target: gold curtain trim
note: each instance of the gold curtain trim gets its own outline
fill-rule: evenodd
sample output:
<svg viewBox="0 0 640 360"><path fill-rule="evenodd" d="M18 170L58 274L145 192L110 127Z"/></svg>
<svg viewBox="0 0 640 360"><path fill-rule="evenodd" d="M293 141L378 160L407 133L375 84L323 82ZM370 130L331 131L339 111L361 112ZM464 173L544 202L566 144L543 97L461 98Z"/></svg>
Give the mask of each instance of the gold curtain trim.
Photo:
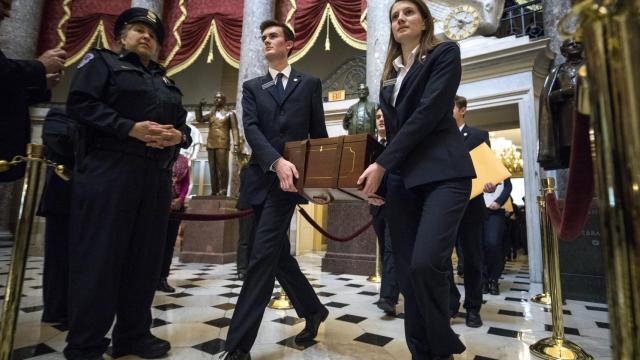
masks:
<svg viewBox="0 0 640 360"><path fill-rule="evenodd" d="M62 4L64 14L59 23L56 30L60 40L57 47L61 48L65 45L66 41L66 36L62 28L66 22L67 22L71 15L71 11L69 6L71 1L72 0L64 0Z"/></svg>
<svg viewBox="0 0 640 360"><path fill-rule="evenodd" d="M366 8L362 13L360 18L360 22L361 26L366 30L364 31L368 31L367 26L368 28L367 21L367 16L368 8Z"/></svg>
<svg viewBox="0 0 640 360"><path fill-rule="evenodd" d="M292 7L289 11L286 17L285 24L295 33L294 27L290 23L296 10L297 10L297 5L296 0L289 0L290 3Z"/></svg>
<svg viewBox="0 0 640 360"><path fill-rule="evenodd" d="M329 15L332 23L335 29L343 40L349 45L357 49L362 50L366 50L366 41L361 41L351 36L343 29L333 11L332 7L329 7Z"/></svg>
<svg viewBox="0 0 640 360"><path fill-rule="evenodd" d="M216 47L226 62L233 67L237 69L239 68L239 62L234 59L224 48L222 45L214 18L211 22L211 25L207 34L198 48L187 60L173 67L167 71L167 76L172 76L184 70L188 67L192 65L202 52L210 39L212 35L216 42Z"/></svg>
<svg viewBox="0 0 640 360"><path fill-rule="evenodd" d="M187 10L185 4L185 0L180 0L179 4L179 8L181 12L181 15L176 23L173 28L172 32L176 40L176 44L165 61L164 62L163 66L166 67L168 66L182 46L180 34L178 30L184 21L187 17Z"/></svg>
<svg viewBox="0 0 640 360"><path fill-rule="evenodd" d="M352 47L361 50L366 50L366 42L361 41L352 37L341 27L334 14L330 3L327 3L326 7L319 25L307 44L301 49L289 58L289 63L293 63L299 60L306 55L315 44L324 27L328 15L336 31L344 42ZM291 26L288 22L287 26ZM329 31L328 27L326 31Z"/></svg>
<svg viewBox="0 0 640 360"><path fill-rule="evenodd" d="M237 69L239 69L239 62L234 59L233 58L226 50L222 44L221 40L220 39L219 34L216 23L214 18L212 21L212 29L214 38L216 42L216 46L224 59L228 64Z"/></svg>
<svg viewBox="0 0 640 360"><path fill-rule="evenodd" d="M101 36L103 40L107 38L104 34L104 25L102 20L100 20L95 30L91 36L89 41L82 47L80 51L79 51L71 57L68 58L65 64L66 68L70 66L82 58L86 52L90 49L96 40L98 36ZM104 46L108 48L108 43Z"/></svg>
<svg viewBox="0 0 640 360"><path fill-rule="evenodd" d="M305 44L302 49L292 55L289 59L289 63L292 64L299 60L307 54L313 46L318 38L320 33L325 26L326 21L326 17L329 16L330 10L330 4L327 5L320 21L319 25L316 29L312 36L311 35L310 41Z"/></svg>

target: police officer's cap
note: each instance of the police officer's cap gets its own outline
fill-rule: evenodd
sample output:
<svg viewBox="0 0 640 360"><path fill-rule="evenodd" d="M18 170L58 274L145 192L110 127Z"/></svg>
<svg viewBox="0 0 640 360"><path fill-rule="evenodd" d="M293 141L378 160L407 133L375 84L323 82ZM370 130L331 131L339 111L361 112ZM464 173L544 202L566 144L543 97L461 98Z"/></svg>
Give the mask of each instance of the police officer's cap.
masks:
<svg viewBox="0 0 640 360"><path fill-rule="evenodd" d="M142 23L150 27L155 33L158 41L161 45L164 39L164 30L162 22L155 12L145 8L133 7L126 10L119 15L115 23L114 30L114 35L117 39L125 25L136 23Z"/></svg>

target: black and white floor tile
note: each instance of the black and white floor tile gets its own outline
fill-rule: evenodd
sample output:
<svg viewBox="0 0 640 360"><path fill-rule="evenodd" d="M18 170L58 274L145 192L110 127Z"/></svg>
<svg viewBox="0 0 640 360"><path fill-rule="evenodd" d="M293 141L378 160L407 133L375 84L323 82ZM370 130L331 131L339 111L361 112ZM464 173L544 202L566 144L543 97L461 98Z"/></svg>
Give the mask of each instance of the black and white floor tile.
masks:
<svg viewBox="0 0 640 360"><path fill-rule="evenodd" d="M329 318L321 328L315 343L304 348L298 346L292 339L304 326L304 321L297 318L294 310L266 310L257 340L252 352L252 358L257 360L288 359L411 359L404 341L402 304L397 317L386 316L373 304L377 299L378 285L368 282L365 276L327 273L320 270L321 254L310 254L298 258L303 270L311 280L321 300L330 310ZM153 305L152 313L154 317L152 332L157 336L170 341L173 347L167 359L211 359L222 350L241 285L235 278L235 265L180 264L175 258L169 281L178 291L174 294L157 293ZM528 346L542 338L551 336L551 318L548 310L529 301L530 296L538 290L531 287L528 278L526 261L507 263L500 296L485 295L486 302L482 309L483 327L475 329L466 327L462 316L453 320L453 327L467 346L467 351L454 358L469 360L496 359L533 359ZM33 257L28 261L15 341L13 360L32 359L61 359L67 330L63 325L41 323L42 307L41 285L42 258ZM609 328L606 305L566 300L564 320L566 337L581 346L596 359L612 359L609 344ZM0 249L0 293L4 293L10 256L9 249ZM456 283L462 283L464 279L456 279ZM122 359L135 359L131 356Z"/></svg>

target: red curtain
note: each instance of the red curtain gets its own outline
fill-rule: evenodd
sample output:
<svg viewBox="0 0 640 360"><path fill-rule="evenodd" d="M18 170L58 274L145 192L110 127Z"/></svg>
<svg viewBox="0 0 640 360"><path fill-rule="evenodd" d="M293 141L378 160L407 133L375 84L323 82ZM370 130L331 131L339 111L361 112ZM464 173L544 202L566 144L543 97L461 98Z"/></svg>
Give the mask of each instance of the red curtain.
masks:
<svg viewBox="0 0 640 360"><path fill-rule="evenodd" d="M108 1L94 0L74 0L65 6L64 0L48 0L45 4L41 26L38 47L38 54L48 49L56 47L62 44L68 55L68 65L78 60L90 46L95 35L107 40L103 46L111 48L115 45L115 39L113 35L113 27L117 16L131 5L130 0L112 0ZM103 27L101 32L97 33L99 26Z"/></svg>
<svg viewBox="0 0 640 360"><path fill-rule="evenodd" d="M242 30L243 0L219 0L215 1L201 0L186 1L182 0L165 1L164 18L166 19L165 26L168 36L161 56L161 60L168 70L169 74L175 74L192 64L205 48L209 51L205 42L214 36L215 44L225 60L234 67L238 67L240 55L240 46ZM174 35L173 31L174 27L176 30Z"/></svg>
<svg viewBox="0 0 640 360"><path fill-rule="evenodd" d="M292 60L297 60L304 56L315 43L321 30L327 22L327 17L342 39L352 46L359 49L366 49L366 31L361 22L367 7L367 0L280 0L276 9L276 15L279 20L284 21L295 31L296 38Z"/></svg>

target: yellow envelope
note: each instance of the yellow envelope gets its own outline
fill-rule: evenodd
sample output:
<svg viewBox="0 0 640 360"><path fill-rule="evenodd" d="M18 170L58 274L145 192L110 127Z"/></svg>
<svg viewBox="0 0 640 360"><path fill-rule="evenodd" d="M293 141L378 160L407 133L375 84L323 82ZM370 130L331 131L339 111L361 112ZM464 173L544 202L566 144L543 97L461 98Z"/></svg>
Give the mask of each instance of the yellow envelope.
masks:
<svg viewBox="0 0 640 360"><path fill-rule="evenodd" d="M470 198L470 200L483 193L484 184L490 182L494 184L497 184L512 176L511 174L485 142L470 151L470 153L476 173L476 178L472 180L472 188Z"/></svg>

